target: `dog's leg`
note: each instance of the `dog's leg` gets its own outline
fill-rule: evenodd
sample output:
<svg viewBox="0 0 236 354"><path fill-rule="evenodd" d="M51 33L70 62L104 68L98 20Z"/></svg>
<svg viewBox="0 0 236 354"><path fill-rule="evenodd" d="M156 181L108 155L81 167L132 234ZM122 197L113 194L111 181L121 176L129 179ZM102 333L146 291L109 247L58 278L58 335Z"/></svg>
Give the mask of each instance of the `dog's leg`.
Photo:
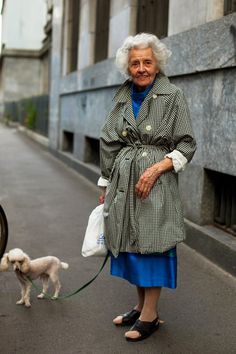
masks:
<svg viewBox="0 0 236 354"><path fill-rule="evenodd" d="M50 274L50 278L54 286L55 290L53 297L53 299L57 299L61 288L61 284L59 280L58 274L56 273L52 273L54 274Z"/></svg>
<svg viewBox="0 0 236 354"><path fill-rule="evenodd" d="M25 292L24 299L25 306L29 308L30 307L31 307L30 301L30 297L31 285L30 283L26 283L26 288Z"/></svg>
<svg viewBox="0 0 236 354"><path fill-rule="evenodd" d="M45 296L45 292L46 294L48 289L49 283L49 279L48 275L42 275L41 278L43 285L43 289L42 293L37 296L38 299L43 299Z"/></svg>
<svg viewBox="0 0 236 354"><path fill-rule="evenodd" d="M55 292L53 296L53 299L57 299L58 298L61 287L61 282L60 284L59 278L54 284L55 288Z"/></svg>
<svg viewBox="0 0 236 354"><path fill-rule="evenodd" d="M23 305L25 302L24 301L26 289L25 287L25 283L21 282L21 299L15 303L18 305Z"/></svg>

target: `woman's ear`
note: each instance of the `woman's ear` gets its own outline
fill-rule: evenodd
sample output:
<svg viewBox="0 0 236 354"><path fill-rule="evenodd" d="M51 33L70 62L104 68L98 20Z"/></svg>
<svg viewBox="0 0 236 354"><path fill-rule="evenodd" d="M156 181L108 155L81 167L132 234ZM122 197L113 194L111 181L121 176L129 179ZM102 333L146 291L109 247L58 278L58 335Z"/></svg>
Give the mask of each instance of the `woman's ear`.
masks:
<svg viewBox="0 0 236 354"><path fill-rule="evenodd" d="M0 271L4 271L8 270L10 262L9 260L8 253L5 253L2 258L0 264Z"/></svg>
<svg viewBox="0 0 236 354"><path fill-rule="evenodd" d="M30 269L30 257L29 259L28 255L25 254L25 257L23 262L21 266L21 272L23 273L27 273Z"/></svg>

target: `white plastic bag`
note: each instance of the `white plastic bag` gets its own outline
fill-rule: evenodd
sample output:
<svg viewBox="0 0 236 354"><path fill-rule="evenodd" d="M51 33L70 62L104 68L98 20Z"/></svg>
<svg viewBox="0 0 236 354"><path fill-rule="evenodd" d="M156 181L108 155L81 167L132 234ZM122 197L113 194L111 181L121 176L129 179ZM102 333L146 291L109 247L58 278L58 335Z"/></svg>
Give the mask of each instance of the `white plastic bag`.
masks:
<svg viewBox="0 0 236 354"><path fill-rule="evenodd" d="M103 210L104 204L100 204L102 205L97 206L92 212L89 217L88 223L82 247L82 256L86 257L91 256L106 256L107 254L107 249L105 244L105 240L103 232L104 227L103 216Z"/></svg>

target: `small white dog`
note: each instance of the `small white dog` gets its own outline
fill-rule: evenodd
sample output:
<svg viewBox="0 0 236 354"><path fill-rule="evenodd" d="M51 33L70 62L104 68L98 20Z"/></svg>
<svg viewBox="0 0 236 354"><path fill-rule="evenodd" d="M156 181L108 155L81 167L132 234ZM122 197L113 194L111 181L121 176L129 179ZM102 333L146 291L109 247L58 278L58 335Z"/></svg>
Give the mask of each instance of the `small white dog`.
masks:
<svg viewBox="0 0 236 354"><path fill-rule="evenodd" d="M47 292L49 284L49 277L52 282L55 288L53 298L57 300L61 286L58 275L60 268L66 269L70 266L68 264L60 261L57 257L51 256L44 257L31 260L28 255L24 253L21 249L16 248L4 254L0 264L0 270L4 271L9 269L10 262L13 266L13 268L22 288L21 299L15 304L23 304L27 307L31 307L30 300L30 292L32 284L27 278L34 280L40 277L42 281L43 285L43 289L41 293L37 296L40 299L44 298Z"/></svg>

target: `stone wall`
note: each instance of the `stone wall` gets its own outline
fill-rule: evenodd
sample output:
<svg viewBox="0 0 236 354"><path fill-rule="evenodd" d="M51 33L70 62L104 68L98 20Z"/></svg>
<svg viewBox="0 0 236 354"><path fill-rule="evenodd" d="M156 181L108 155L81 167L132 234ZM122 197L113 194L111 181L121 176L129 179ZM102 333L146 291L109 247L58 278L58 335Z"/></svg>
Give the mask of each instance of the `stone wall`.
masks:
<svg viewBox="0 0 236 354"><path fill-rule="evenodd" d="M224 0L187 0L169 0L169 18L168 35L171 36L171 35L185 31L214 20L218 19L222 17L224 13Z"/></svg>
<svg viewBox="0 0 236 354"><path fill-rule="evenodd" d="M109 44L109 48L108 53L109 58L114 57L117 50L122 44L125 38L130 35L134 35L136 31L136 22L137 4L137 0L123 0L121 1L111 1L110 22Z"/></svg>
<svg viewBox="0 0 236 354"><path fill-rule="evenodd" d="M41 70L41 64L39 58L16 57L12 56L5 56L2 62L2 76L1 83L3 92L3 96L2 98L4 102L9 101L16 101L23 98L32 96L40 94L40 83L39 79Z"/></svg>
<svg viewBox="0 0 236 354"><path fill-rule="evenodd" d="M186 217L199 224L206 224L213 220L213 187L208 178L207 170L215 171L231 175L236 176L236 110L234 97L236 97L236 72L235 67L230 69L218 70L214 72L208 71L196 74L187 75L183 77L172 78L172 82L183 89L188 101L194 130L198 146L198 148L192 161L184 173L179 174L179 183L184 203ZM193 207L193 200L195 204Z"/></svg>

